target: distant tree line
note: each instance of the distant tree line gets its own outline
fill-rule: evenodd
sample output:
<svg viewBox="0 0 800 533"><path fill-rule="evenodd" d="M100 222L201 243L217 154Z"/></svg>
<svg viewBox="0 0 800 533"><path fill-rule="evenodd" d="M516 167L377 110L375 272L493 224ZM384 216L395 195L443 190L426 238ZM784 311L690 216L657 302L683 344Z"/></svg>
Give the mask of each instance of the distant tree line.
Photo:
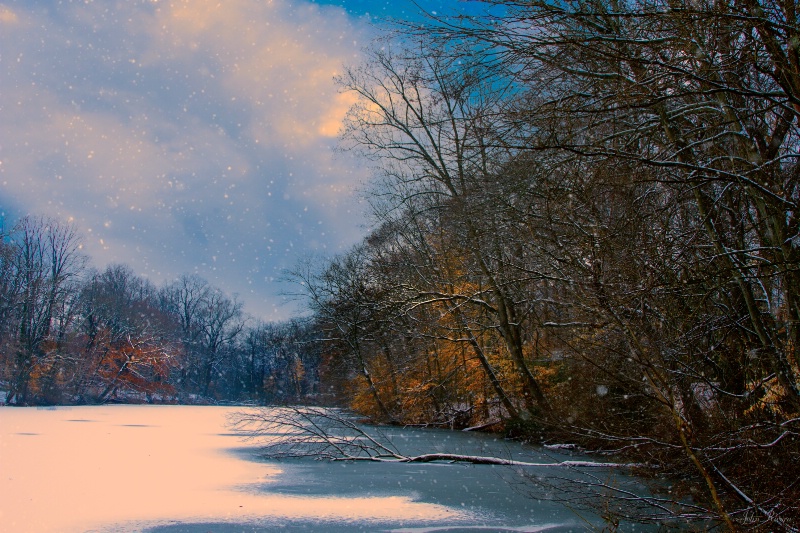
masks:
<svg viewBox="0 0 800 533"><path fill-rule="evenodd" d="M245 316L240 302L196 275L185 275L159 287L137 275L127 265L111 265L101 272L88 268L78 232L73 225L47 217L27 216L0 238L0 388L8 404L21 405L75 404L115 402L176 402L203 403L224 400L266 402L296 401L317 394L318 353L309 323L296 319L283 323L261 323Z"/></svg>
<svg viewBox="0 0 800 533"><path fill-rule="evenodd" d="M434 19L422 27L402 26L400 39L378 43L362 65L347 70L339 79L342 89L359 97L346 122L342 146L372 160L375 178L368 192L375 224L362 243L330 261L301 263L293 272L325 340L323 376L353 408L381 421L463 428L490 425L531 439L564 439L647 463L671 482L661 482L660 499L623 506L615 512L684 527L800 531L800 164L800 29L796 2L758 1L708 2L698 1L485 2L492 15Z"/></svg>

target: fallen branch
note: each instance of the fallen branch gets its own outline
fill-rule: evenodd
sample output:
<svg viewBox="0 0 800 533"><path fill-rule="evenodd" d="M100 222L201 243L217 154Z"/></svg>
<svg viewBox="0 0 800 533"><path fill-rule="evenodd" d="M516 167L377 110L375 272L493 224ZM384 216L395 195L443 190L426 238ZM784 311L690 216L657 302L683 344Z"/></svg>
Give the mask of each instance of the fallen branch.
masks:
<svg viewBox="0 0 800 533"><path fill-rule="evenodd" d="M494 420L478 425L465 428L460 431L466 432L475 431L479 431L501 423L501 420L497 419L499 420Z"/></svg>
<svg viewBox="0 0 800 533"><path fill-rule="evenodd" d="M477 456L443 453L432 453L411 457L407 457L399 462L432 462L436 461L459 462L463 462L473 464L481 464L530 467L577 467L608 468L635 467L640 465L613 463L607 463L587 461L564 461L553 463L539 463L519 461L495 457Z"/></svg>
<svg viewBox="0 0 800 533"><path fill-rule="evenodd" d="M550 463L528 462L496 457L446 453L428 453L417 455L402 454L379 428L363 426L353 417L338 409L311 407L268 407L237 412L230 417L229 423L233 430L248 439L259 440L266 456L274 459L306 457L336 461L363 461L409 463L446 462L523 467L624 468L638 467L643 465L584 461L565 461Z"/></svg>

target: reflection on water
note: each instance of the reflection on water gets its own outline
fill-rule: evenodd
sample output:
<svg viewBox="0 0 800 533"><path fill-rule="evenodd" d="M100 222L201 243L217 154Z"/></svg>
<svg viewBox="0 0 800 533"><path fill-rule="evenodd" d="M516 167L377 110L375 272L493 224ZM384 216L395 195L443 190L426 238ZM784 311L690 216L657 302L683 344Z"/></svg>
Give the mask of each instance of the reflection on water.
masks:
<svg viewBox="0 0 800 533"><path fill-rule="evenodd" d="M531 499L513 488L524 481L515 470L505 467L433 464L388 464L287 460L277 463L260 459L253 444L243 443L225 428L225 415L237 408L169 406L103 406L50 410L0 407L0 522L6 532L123 531L149 531L165 533L264 531L279 527L290 530L349 531L357 530L430 531L582 531L582 518L555 502ZM387 433L403 452L440 451L522 458L530 451L488 436L448 432L393 429ZM76 424L68 422L92 420L94 424Z"/></svg>

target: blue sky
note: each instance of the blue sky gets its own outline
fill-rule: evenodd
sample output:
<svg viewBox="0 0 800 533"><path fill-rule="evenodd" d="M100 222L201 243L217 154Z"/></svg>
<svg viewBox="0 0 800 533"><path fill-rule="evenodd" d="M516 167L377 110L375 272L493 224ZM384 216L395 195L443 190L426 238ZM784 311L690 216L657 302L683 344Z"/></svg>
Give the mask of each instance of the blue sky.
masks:
<svg viewBox="0 0 800 533"><path fill-rule="evenodd" d="M453 13L480 13L485 7L478 2L462 0L420 0L415 3L410 0L384 1L356 0L316 0L315 3L322 5L332 5L342 7L353 15L362 16L366 14L377 18L390 17L401 19L418 19L420 15L420 8L426 12L441 15Z"/></svg>
<svg viewBox="0 0 800 533"><path fill-rule="evenodd" d="M354 99L338 92L331 78L345 65L358 63L360 51L374 35L378 16L416 16L412 2L249 0L206 0L0 1L0 209L8 223L25 214L45 214L74 222L85 237L84 248L97 268L119 261L157 283L194 272L243 300L248 312L266 320L287 318L293 308L282 304L280 273L307 254L329 255L345 250L365 233L362 205L356 192L369 176L360 162L333 150L342 118ZM465 6L457 1L422 3L435 12Z"/></svg>

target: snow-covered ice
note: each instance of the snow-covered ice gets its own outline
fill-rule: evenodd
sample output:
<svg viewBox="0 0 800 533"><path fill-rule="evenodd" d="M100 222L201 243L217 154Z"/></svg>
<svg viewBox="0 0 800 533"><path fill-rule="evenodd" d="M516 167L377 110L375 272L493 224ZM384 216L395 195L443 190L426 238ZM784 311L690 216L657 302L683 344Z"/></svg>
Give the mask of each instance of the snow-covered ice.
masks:
<svg viewBox="0 0 800 533"><path fill-rule="evenodd" d="M582 520L555 502L530 500L510 486L506 477L515 473L506 467L430 464L333 463L309 460L266 461L256 455L256 444L244 442L225 426L226 415L240 408L199 406L144 406L118 405L43 409L0 407L0 523L5 533L23 532L150 531L158 533L260 531L286 526L319 531L381 530L430 531L484 530L501 531L577 531ZM487 453L486 447L496 446L490 453L507 453L510 445L489 437L452 432L395 429L389 431L402 447L436 449L438 445L459 453Z"/></svg>
<svg viewBox="0 0 800 533"><path fill-rule="evenodd" d="M162 523L170 521L249 521L265 517L316 519L325 520L370 518L380 520L453 518L462 513L442 506L412 501L402 496L348 498L281 495L256 490L282 474L279 466L244 461L227 450L241 445L237 438L225 433L225 416L232 408L153 406L105 406L101 407L65 407L52 410L28 408L1 408L0 413L0 517L5 532L25 531L48 532L82 531L114 525L117 532L125 522L137 522L131 529L138 530L143 523Z"/></svg>

